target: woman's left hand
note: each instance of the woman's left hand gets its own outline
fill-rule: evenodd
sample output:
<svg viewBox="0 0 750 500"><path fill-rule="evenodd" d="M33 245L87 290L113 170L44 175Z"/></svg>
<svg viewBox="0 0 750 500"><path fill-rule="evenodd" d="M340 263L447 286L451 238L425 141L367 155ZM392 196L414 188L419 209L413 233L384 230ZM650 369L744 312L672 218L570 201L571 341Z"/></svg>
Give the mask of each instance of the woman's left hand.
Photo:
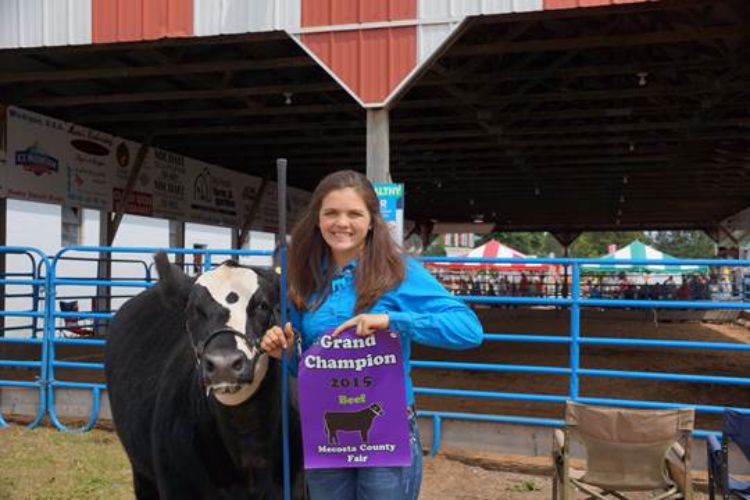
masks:
<svg viewBox="0 0 750 500"><path fill-rule="evenodd" d="M390 318L388 314L360 314L343 323L336 328L332 334L334 337L338 335L343 331L349 328L356 326L356 336L365 336L372 335L375 331L387 329L390 323Z"/></svg>

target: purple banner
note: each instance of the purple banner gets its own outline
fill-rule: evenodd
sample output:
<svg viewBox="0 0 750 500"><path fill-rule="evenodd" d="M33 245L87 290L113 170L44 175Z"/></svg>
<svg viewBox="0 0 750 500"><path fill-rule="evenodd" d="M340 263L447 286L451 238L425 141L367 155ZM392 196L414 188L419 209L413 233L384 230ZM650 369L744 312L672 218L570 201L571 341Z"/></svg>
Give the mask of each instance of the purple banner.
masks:
<svg viewBox="0 0 750 500"><path fill-rule="evenodd" d="M352 328L332 338L329 330L302 355L299 364L299 398L302 426L305 468L310 469L322 468L404 466L410 465L411 460L402 350L399 333L390 331L379 331L368 337L357 337Z"/></svg>

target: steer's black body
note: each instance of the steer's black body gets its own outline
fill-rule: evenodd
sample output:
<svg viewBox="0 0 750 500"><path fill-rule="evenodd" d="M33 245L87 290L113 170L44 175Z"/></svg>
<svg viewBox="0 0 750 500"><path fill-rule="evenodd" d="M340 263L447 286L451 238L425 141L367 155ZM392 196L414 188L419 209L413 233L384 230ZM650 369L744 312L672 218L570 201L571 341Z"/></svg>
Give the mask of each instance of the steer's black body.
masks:
<svg viewBox="0 0 750 500"><path fill-rule="evenodd" d="M230 316L218 303L206 304L206 290L188 280L180 270L165 265L165 258L159 267L161 279L160 284L125 303L112 321L106 352L106 371L110 400L115 427L132 464L136 498L185 499L235 499L280 498L282 489L282 452L279 384L281 375L277 362L262 355L266 368L261 375L256 368L261 361L249 362L237 371L238 387L253 387L252 395L241 403L221 404L216 393L208 394L205 359L199 366L196 360L196 344ZM258 286L247 306L246 333L249 340L256 338L274 321L272 313L278 299L278 284L268 273L258 278ZM301 490L301 469L299 423L293 411L291 421L292 479L297 481L294 496L299 497ZM237 349L232 334L221 334L205 348L214 354Z"/></svg>
<svg viewBox="0 0 750 500"><path fill-rule="evenodd" d="M325 430L328 438L329 444L338 444L338 431L356 431L360 433L360 438L363 443L368 443L368 434L371 427L373 419L377 416L382 415L383 411L381 405L377 403L373 403L367 407L357 411L345 412L326 412L324 416Z"/></svg>

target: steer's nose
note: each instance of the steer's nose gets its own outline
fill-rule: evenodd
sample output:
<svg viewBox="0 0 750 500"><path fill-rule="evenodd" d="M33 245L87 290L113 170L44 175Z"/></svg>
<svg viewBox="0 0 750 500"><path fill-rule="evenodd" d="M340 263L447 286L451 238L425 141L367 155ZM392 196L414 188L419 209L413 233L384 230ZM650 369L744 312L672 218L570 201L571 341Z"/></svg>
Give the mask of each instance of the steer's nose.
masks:
<svg viewBox="0 0 750 500"><path fill-rule="evenodd" d="M212 383L226 382L233 383L237 383L245 375L248 362L247 358L242 352L236 351L224 351L213 353L204 353L204 373Z"/></svg>

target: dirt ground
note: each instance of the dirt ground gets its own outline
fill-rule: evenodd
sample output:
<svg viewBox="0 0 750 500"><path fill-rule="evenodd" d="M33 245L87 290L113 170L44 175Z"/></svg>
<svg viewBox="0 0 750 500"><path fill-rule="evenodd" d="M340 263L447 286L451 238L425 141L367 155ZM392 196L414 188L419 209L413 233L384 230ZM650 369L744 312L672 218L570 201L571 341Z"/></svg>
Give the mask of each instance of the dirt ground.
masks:
<svg viewBox="0 0 750 500"><path fill-rule="evenodd" d="M690 374L750 377L750 353L713 350L583 346L581 350L581 367L615 370L653 371ZM581 377L580 388L581 396L675 402L690 404L723 405L747 407L750 400L750 388L730 385L655 381L617 378ZM581 336L745 343L750 342L750 330L737 324L713 324L697 322L657 323L641 319L614 318L597 311L582 311ZM542 394L567 395L568 381L566 376L423 369L414 369L412 375L415 386ZM516 343L487 341L478 349L458 352L433 349L415 346L412 359L567 367L569 363L568 345ZM516 333L546 335L567 335L569 328L568 312L549 310L479 310L486 333ZM452 397L418 397L418 408L423 409L541 417L562 418L563 405L510 401L497 401ZM706 429L717 428L720 416L698 414L696 427Z"/></svg>
<svg viewBox="0 0 750 500"><path fill-rule="evenodd" d="M581 367L615 370L654 371L691 374L750 377L750 352L721 351L717 350L581 346ZM654 322L649 311L611 311L583 310L581 314L581 336L602 337L683 340L735 343L750 343L750 329L735 323L714 324L702 322ZM743 386L594 377L581 377L580 394L584 396L727 406L747 407L750 401L750 386ZM568 378L564 376L453 370L413 369L412 375L415 386L489 391L563 395L568 395ZM480 348L467 351L446 351L415 346L411 359L569 367L568 345L487 341ZM569 330L569 314L567 310L517 308L513 309L483 309L478 311L486 332L540 335L567 335ZM562 418L563 405L453 397L417 396L418 409L556 418ZM101 347L58 346L58 359L85 361L102 361ZM6 344L0 346L0 359L39 359L40 354L37 346ZM99 371L57 369L55 375L57 380L103 382L103 373ZM721 416L698 413L696 428L716 430ZM0 368L0 379L33 380L37 374L33 371L13 371Z"/></svg>
<svg viewBox="0 0 750 500"><path fill-rule="evenodd" d="M443 450L436 459L425 458L425 471L421 499L495 500L551 498L549 459L545 457L478 456L469 450ZM700 350L582 346L581 366L585 368L648 371L750 377L750 353ZM628 338L689 340L738 343L750 343L750 330L738 324L713 324L697 322L655 323L644 315L616 316L600 311L582 311L581 336ZM629 379L582 377L580 394L587 396L716 405L747 406L750 401L750 388L728 385L645 381ZM568 391L568 377L487 372L413 369L414 386L565 395ZM568 345L528 344L488 341L479 349L459 352L432 349L415 346L413 359L568 367ZM479 310L486 333L517 333L545 335L568 335L569 312L550 310ZM446 397L418 397L419 409L562 418L562 405ZM101 354L94 349L72 351L61 349L64 358L95 361ZM63 380L101 380L98 372L58 372L57 378ZM699 414L696 428L717 429L720 416ZM21 359L30 353L16 352L11 357L0 351L0 358ZM7 373L0 372L0 378L10 378ZM695 498L707 498L701 492Z"/></svg>
<svg viewBox="0 0 750 500"><path fill-rule="evenodd" d="M552 499L552 479L548 459L544 457L531 458L527 457L484 454L467 454L461 450L445 450L437 457L433 459L425 457L424 474L419 500L525 500ZM695 490L694 500L707 500L705 476L699 472L694 479ZM652 498L652 493L632 493L627 497L631 500L644 500ZM584 500L586 496L576 492L576 500Z"/></svg>
<svg viewBox="0 0 750 500"><path fill-rule="evenodd" d="M130 468L125 455L114 433L98 429L84 434L65 434L46 427L30 430L18 425L14 425L0 431L0 500L22 500L39 499L58 500L91 499L123 500L133 498ZM420 500L531 500L551 498L551 481L548 461L540 457L535 458L478 454L466 454L463 450L445 450L435 459L425 458ZM706 495L698 494L695 499L704 500ZM646 497L633 496L634 500Z"/></svg>

